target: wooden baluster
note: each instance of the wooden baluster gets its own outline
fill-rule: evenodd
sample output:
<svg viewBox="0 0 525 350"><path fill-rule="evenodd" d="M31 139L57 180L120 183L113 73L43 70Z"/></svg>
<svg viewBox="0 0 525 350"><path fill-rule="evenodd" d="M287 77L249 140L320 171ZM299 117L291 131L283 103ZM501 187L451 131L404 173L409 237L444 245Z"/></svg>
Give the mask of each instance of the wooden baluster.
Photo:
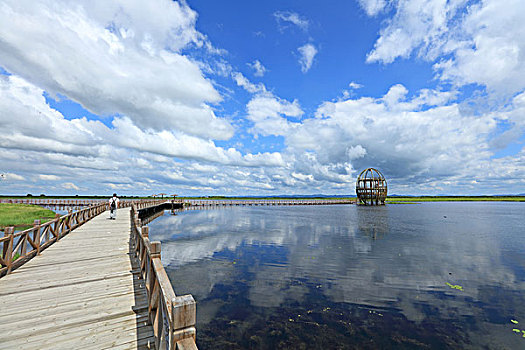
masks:
<svg viewBox="0 0 525 350"><path fill-rule="evenodd" d="M147 262L148 258L147 253L147 248L149 243L149 239L148 237L144 237L139 241L141 242L140 247L139 255L140 259L140 265L141 271L145 280L145 284L147 288L147 286L149 275L148 276L149 271L147 269Z"/></svg>
<svg viewBox="0 0 525 350"><path fill-rule="evenodd" d="M55 235L58 235L58 231L60 230L60 214L57 213L55 216L54 231ZM51 239L49 230L48 232L46 232L45 240L46 242L50 240Z"/></svg>
<svg viewBox="0 0 525 350"><path fill-rule="evenodd" d="M65 234L72 230L71 223L72 211L70 208L66 217L64 220L63 228L62 232L59 230L60 231L56 232L57 236L57 242L60 238L62 233L63 236Z"/></svg>
<svg viewBox="0 0 525 350"><path fill-rule="evenodd" d="M155 266L152 260L161 258L161 243L157 241L150 243L150 274L151 278L149 281L149 287L150 285L149 293L150 315L152 323L156 337L156 346L159 347L160 338L162 331L163 322L161 313L162 307L161 298L162 300L162 294L160 288L159 282L156 275ZM156 296L156 310L152 310L152 303ZM157 293L161 293L161 296L154 295Z"/></svg>
<svg viewBox="0 0 525 350"><path fill-rule="evenodd" d="M28 238L29 232L24 232L26 233L21 236L20 237L19 241L20 251L20 255L21 257L25 257L27 253L27 248Z"/></svg>

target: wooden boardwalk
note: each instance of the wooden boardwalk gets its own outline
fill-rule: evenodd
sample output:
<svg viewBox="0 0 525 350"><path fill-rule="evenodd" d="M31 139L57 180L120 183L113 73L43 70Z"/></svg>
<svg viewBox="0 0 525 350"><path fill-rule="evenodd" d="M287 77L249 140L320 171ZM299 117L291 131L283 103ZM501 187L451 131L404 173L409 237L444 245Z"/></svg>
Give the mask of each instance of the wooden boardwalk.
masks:
<svg viewBox="0 0 525 350"><path fill-rule="evenodd" d="M339 198L335 199L256 199L252 200L242 199L209 199L205 200L201 199L184 199L182 203L187 204L191 207L203 207L226 206L294 206L301 205L299 206L312 205L327 205L350 204L356 204L356 200L349 198Z"/></svg>
<svg viewBox="0 0 525 350"><path fill-rule="evenodd" d="M117 220L108 220L108 211L98 216L76 229L25 264L0 280L0 349L153 349L154 340L152 327L148 325L148 303L143 281L139 279L140 269L130 246L130 208L118 209Z"/></svg>

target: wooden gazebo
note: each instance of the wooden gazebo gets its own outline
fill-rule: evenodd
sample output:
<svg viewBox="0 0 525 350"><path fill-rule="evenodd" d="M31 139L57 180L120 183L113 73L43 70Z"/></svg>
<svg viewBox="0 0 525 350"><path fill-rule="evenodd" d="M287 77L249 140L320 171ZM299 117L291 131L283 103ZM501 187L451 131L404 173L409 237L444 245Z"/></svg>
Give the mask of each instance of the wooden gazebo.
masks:
<svg viewBox="0 0 525 350"><path fill-rule="evenodd" d="M358 204L367 205L384 205L387 195L387 184L386 180L381 172L374 168L368 168L363 170L358 177L356 184L356 193L358 200Z"/></svg>

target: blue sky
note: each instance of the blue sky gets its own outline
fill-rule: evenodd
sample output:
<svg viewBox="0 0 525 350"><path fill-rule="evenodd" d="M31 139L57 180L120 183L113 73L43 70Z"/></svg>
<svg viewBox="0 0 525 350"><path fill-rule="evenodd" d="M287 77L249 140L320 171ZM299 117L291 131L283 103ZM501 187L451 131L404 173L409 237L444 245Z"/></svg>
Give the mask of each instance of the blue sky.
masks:
<svg viewBox="0 0 525 350"><path fill-rule="evenodd" d="M214 2L201 0L112 1L38 1L5 1L0 10L0 128L4 137L0 143L1 193L91 194L96 193L148 194L166 191L186 195L354 194L355 178L364 167L377 167L387 176L391 194L501 194L525 192L525 47L525 7L519 0L494 1L442 0L273 1L257 2L238 1Z"/></svg>

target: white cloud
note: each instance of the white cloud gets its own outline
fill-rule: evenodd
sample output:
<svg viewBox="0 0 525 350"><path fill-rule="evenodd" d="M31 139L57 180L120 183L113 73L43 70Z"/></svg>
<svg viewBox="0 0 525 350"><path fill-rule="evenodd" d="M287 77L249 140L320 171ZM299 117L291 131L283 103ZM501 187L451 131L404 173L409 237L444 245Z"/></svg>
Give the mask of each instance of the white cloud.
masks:
<svg viewBox="0 0 525 350"><path fill-rule="evenodd" d="M1 180L10 181L25 181L25 179L24 177L17 174L11 173L5 173L3 179Z"/></svg>
<svg viewBox="0 0 525 350"><path fill-rule="evenodd" d="M58 1L4 1L0 7L0 65L10 72L20 76L42 88L52 95L61 94L79 103L91 112L100 115L125 114L143 128L178 130L194 135L218 139L227 139L233 135L233 128L226 120L216 117L209 104L219 102L222 98L210 82L204 77L197 64L181 53L181 49L188 46L207 47L206 38L195 30L196 13L184 3L165 0L154 0L145 4L140 1L81 1L73 3Z"/></svg>
<svg viewBox="0 0 525 350"><path fill-rule="evenodd" d="M453 53L452 59L440 61L435 67L441 74L442 78L460 84L468 84L472 83L484 85L491 91L495 92L499 95L512 95L525 89L525 39L525 2L518 0L501 1L487 0L471 6L461 25L456 28L455 36L447 40L444 51ZM461 33L461 41L455 38Z"/></svg>
<svg viewBox="0 0 525 350"><path fill-rule="evenodd" d="M508 168L510 159L494 164L490 144L491 135L497 131L497 124L503 117L490 114L479 116L465 114L459 104L449 102L448 93L424 90L409 99L407 89L401 85L395 85L382 97L377 99L368 97L325 103L319 107L315 118L304 119L302 123L286 130L287 159L293 159L292 166L295 174L312 175L311 186L327 183L346 183L349 187L355 180L355 171L373 164L382 169L394 183L414 184L413 190L409 187L403 190L418 193L428 193L432 189L424 187L431 183L442 183L444 178L455 179L458 184L470 182L474 178L489 188L485 180L488 174L479 168L491 169L496 174L499 169ZM517 172L512 172L513 182L519 178ZM301 180L295 175L296 182Z"/></svg>
<svg viewBox="0 0 525 350"><path fill-rule="evenodd" d="M22 181L35 175L40 181L51 181L62 180L65 184L81 182L81 187L47 186L45 191L82 190L87 188L98 191L119 179L120 185L132 191L141 190L136 183L140 183L166 168L170 169L174 163L174 157L203 163L200 167L196 165L185 170L189 177L206 178L209 174L204 171L219 166L228 168L243 167L280 167L285 164L281 154L264 152L253 154L244 154L233 148L217 147L213 141L174 131L165 131L144 130L135 125L132 120L124 116L113 119L111 128L98 121L89 121L85 118L68 120L58 112L47 105L42 90L14 75L0 77L0 132L3 136L0 140L0 162L8 174L6 178ZM163 180L159 179L153 184L161 184ZM39 164L38 170L33 167L35 163ZM149 188L149 184L144 184L143 188ZM26 185L38 188L36 184ZM225 182L226 189L230 182Z"/></svg>
<svg viewBox="0 0 525 350"><path fill-rule="evenodd" d="M127 117L114 118L111 129L100 122L83 119L67 120L45 103L41 90L14 75L0 78L0 131L1 135L0 159L12 187L24 192L71 193L84 191L102 193L108 191L153 193L157 189L175 186L180 191L232 194L271 191L285 193L340 192L351 193L357 171L372 164L381 168L399 191L407 193L427 193L440 190L446 181L458 188L474 180L478 182L477 188L496 188L503 185L495 180L504 175L512 183L519 182L525 168L525 154L492 160L491 144L499 122L505 121L511 130L523 130L524 95L517 95L505 112L476 116L466 114L459 105L453 102L454 93L423 89L412 97L403 85L393 85L386 94L378 98L364 97L321 104L314 117L305 118L298 101L287 101L267 92L256 93L247 105L247 119L254 124L249 131L255 134L282 136L285 148L281 152L244 154L235 149L217 147L212 141L178 132L142 130ZM35 175L47 180L59 179L64 183L42 189L30 181ZM40 164L37 175L32 165L36 162ZM63 188L69 182L78 187ZM414 188L406 187L412 182L416 184Z"/></svg>
<svg viewBox="0 0 525 350"><path fill-rule="evenodd" d="M153 193L173 187L176 192L237 194L272 193L352 193L357 171L371 165L379 167L399 192L410 193L463 192L475 183L472 191L494 193L524 187L525 149L514 155L494 159L494 150L519 142L525 131L525 85L523 57L524 18L521 1L509 0L513 11L500 2L487 0L465 8L466 1L408 0L403 2L359 1L365 11L372 16L392 10L393 17L385 22L379 39L368 57L368 61L386 63L415 53L423 59L432 61L440 79L453 83L451 91L440 88L409 91L403 84L395 84L381 97L353 97L353 90L361 88L360 84L351 82L343 100L321 103L314 115L307 116L297 100L281 98L261 83L255 84L234 69L195 27L197 14L183 2L156 0L146 4L137 1L87 2L7 0L0 4L0 65L14 75L0 75L0 163L10 192L42 192L41 188L50 193L102 193L115 190L130 193ZM234 147L218 147L215 140L229 139L235 131L230 121L216 116L222 98L217 89L228 99L233 91L207 79L205 73L232 78L235 83L253 95L247 104L245 118L231 117L240 133ZM457 85L477 83L504 95L507 104L488 113L470 113L466 104L456 103ZM117 114L103 121L81 118L69 120L45 103L44 91L54 95L64 95L98 114ZM245 131L256 136L278 136L278 152L243 153ZM312 67L318 49L310 42L298 49L302 71L306 73ZM280 13L275 17L281 25L292 25L307 30L309 22L295 13ZM183 53L196 49L218 57L201 63ZM264 75L265 67L257 60L250 64L256 76Z"/></svg>
<svg viewBox="0 0 525 350"><path fill-rule="evenodd" d="M234 72L233 74L232 72L232 77L238 86L242 87L247 91L251 93L255 93L264 92L266 91L265 85L261 83L255 84L251 83L242 73L238 72Z"/></svg>
<svg viewBox="0 0 525 350"><path fill-rule="evenodd" d="M391 63L398 57L407 58L413 50L418 49L418 55L429 58L435 58L438 51L441 50L448 33L449 27L449 22L455 20L459 10L466 4L466 0L455 0L451 1L433 0L408 0L395 3L395 15L387 22L387 26L381 30L380 36L375 45L373 50L367 55L367 62L373 62L377 61L385 63Z"/></svg>
<svg viewBox="0 0 525 350"><path fill-rule="evenodd" d="M305 73L310 70L311 67L313 63L314 59L315 56L318 52L314 45L310 43L308 43L298 48L298 50L301 56L300 55L299 63L301 66L301 70L304 74Z"/></svg>
<svg viewBox="0 0 525 350"><path fill-rule="evenodd" d="M523 92L512 99L512 100L507 109L496 114L499 120L507 125L506 129L494 138L491 142L492 146L499 150L499 149L503 149L513 142L517 142L525 133L525 92Z"/></svg>
<svg viewBox="0 0 525 350"><path fill-rule="evenodd" d="M40 179L46 181L55 181L60 179L61 178L55 175L46 174L42 174L37 177Z"/></svg>
<svg viewBox="0 0 525 350"><path fill-rule="evenodd" d="M363 85L352 81L353 82L349 83L349 87L352 89L359 89L363 87Z"/></svg>
<svg viewBox="0 0 525 350"><path fill-rule="evenodd" d="M475 84L486 86L490 92L495 92L497 97L510 96L525 90L525 54L525 43L522 39L525 35L525 2L518 0L501 1L497 0L485 0L472 4L466 0L443 1L439 0L409 0L391 3L396 11L382 29L373 49L367 56L367 62L391 63L397 58L407 58L414 52L421 58L435 63L434 67L442 80L449 81L456 85Z"/></svg>
<svg viewBox="0 0 525 350"><path fill-rule="evenodd" d="M279 154L273 153L252 154L242 155L240 152L233 148L224 149L216 146L212 140L204 140L190 135L178 134L166 131L158 132L144 131L140 129L127 118L117 118L113 123L115 130L114 138L118 146L153 153L180 158L197 160L229 165L256 166L278 166L282 164L282 160Z"/></svg>
<svg viewBox="0 0 525 350"><path fill-rule="evenodd" d="M358 0L358 1L360 5L365 11L369 16L374 16L381 12L385 7L386 5L386 1L384 0Z"/></svg>
<svg viewBox="0 0 525 350"><path fill-rule="evenodd" d="M396 84L389 89L387 93L383 98L383 100L388 107L392 108L396 108L394 107L399 106L400 102L404 100L406 95L407 95L408 91L402 84Z"/></svg>
<svg viewBox="0 0 525 350"><path fill-rule="evenodd" d="M248 63L247 65L254 70L254 76L259 77L265 76L264 75L267 70L261 63L259 60L256 60L251 63Z"/></svg>
<svg viewBox="0 0 525 350"><path fill-rule="evenodd" d="M62 184L62 187L67 190L75 190L79 191L81 189L73 183L71 182L67 182Z"/></svg>
<svg viewBox="0 0 525 350"><path fill-rule="evenodd" d="M282 27L283 22L287 22L292 24L296 26L305 31L308 31L309 21L301 16L295 12L289 11L278 11L273 14L280 26L281 25Z"/></svg>
<svg viewBox="0 0 525 350"><path fill-rule="evenodd" d="M292 123L287 119L290 117L295 119L301 116L303 112L299 105L298 101L290 102L276 97L269 93L266 93L258 95L251 99L247 105L247 118L255 124L251 130L255 135L260 134L264 136L273 135L278 136L282 136L286 135L290 131L288 130L298 123Z"/></svg>

